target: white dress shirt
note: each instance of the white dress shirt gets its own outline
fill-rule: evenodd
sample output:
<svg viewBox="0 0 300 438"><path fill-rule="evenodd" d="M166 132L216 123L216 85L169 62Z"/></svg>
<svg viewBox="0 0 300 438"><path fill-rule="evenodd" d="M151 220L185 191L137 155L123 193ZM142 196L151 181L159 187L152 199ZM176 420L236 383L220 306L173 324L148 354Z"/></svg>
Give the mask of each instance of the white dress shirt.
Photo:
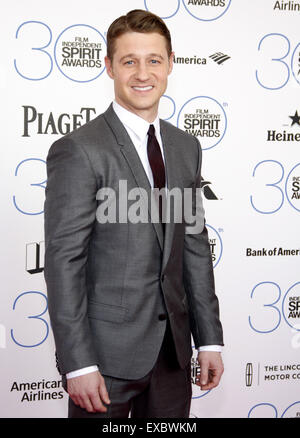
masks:
<svg viewBox="0 0 300 438"><path fill-rule="evenodd" d="M153 177L151 168L148 160L147 149L148 131L150 123L133 113L129 111L114 101L113 104L113 108L115 112L127 131L135 147L145 171L152 188L153 186ZM97 365L92 366L86 367L66 374L67 379L99 370ZM152 123L155 129L155 134L160 147L163 159L164 161L164 154L160 132L160 123L158 115ZM210 351L221 352L221 346L217 345L211 345L207 346L203 346L199 347L198 351Z"/></svg>

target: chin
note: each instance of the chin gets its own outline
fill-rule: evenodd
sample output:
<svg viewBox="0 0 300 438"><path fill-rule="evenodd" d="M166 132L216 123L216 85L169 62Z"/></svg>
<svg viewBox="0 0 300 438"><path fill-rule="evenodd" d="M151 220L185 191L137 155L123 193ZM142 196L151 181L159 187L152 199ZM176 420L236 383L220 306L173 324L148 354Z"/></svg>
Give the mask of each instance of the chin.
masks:
<svg viewBox="0 0 300 438"><path fill-rule="evenodd" d="M131 107L136 109L139 110L149 110L155 107L156 105L155 103L151 102L132 102Z"/></svg>

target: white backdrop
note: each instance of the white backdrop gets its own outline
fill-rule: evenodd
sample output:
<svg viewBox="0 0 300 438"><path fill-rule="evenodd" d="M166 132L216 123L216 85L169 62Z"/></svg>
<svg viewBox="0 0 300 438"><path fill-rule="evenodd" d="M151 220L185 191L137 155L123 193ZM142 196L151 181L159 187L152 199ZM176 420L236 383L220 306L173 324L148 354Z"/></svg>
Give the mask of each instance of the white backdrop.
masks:
<svg viewBox="0 0 300 438"><path fill-rule="evenodd" d="M0 72L2 143L1 178L1 225L0 395L1 417L66 417L67 399L55 367L53 338L47 311L47 295L43 275L43 208L46 173L45 159L51 143L65 133L105 110L113 98L113 86L104 69L105 39L108 26L118 16L134 8L148 9L164 18L172 34L176 60L166 95L161 99L160 116L198 136L203 148L203 192L225 339L223 354L225 373L219 387L207 393L193 385L191 417L300 417L299 381L300 377L300 282L299 269L300 153L300 105L299 101L300 69L300 2L265 0L160 0L64 1L11 0L1 15L1 68ZM195 363L191 375L198 372Z"/></svg>

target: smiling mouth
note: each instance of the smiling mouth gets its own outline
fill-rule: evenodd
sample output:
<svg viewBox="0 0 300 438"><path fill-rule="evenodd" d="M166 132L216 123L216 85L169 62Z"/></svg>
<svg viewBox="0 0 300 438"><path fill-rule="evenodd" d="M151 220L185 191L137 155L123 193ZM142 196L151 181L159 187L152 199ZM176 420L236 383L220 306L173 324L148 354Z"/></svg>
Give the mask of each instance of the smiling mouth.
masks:
<svg viewBox="0 0 300 438"><path fill-rule="evenodd" d="M143 86L145 87L137 86L133 86L132 88L137 91L149 91L153 89L155 87L153 86Z"/></svg>

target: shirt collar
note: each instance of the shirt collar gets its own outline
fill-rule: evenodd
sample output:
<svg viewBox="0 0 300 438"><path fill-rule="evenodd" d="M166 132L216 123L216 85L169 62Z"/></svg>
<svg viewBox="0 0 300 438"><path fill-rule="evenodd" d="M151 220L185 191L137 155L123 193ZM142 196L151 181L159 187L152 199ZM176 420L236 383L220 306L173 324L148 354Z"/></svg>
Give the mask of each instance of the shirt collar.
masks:
<svg viewBox="0 0 300 438"><path fill-rule="evenodd" d="M142 142L147 135L150 123L145 120L139 116L129 111L115 101L113 101L113 108L118 117L125 127L130 129L138 138ZM156 119L150 124L154 125L155 130L159 135L160 131L160 127L159 116L157 115Z"/></svg>

